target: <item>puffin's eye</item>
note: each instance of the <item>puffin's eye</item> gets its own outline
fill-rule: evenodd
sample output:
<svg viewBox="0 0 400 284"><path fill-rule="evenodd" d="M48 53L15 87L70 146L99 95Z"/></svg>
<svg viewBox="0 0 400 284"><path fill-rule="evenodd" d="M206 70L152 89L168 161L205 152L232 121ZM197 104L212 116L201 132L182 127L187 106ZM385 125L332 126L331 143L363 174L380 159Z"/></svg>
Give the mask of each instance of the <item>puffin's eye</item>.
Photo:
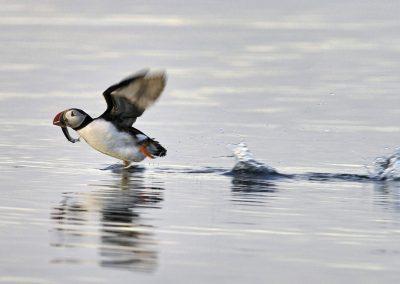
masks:
<svg viewBox="0 0 400 284"><path fill-rule="evenodd" d="M75 115L73 111L71 111L71 117L74 117Z"/></svg>

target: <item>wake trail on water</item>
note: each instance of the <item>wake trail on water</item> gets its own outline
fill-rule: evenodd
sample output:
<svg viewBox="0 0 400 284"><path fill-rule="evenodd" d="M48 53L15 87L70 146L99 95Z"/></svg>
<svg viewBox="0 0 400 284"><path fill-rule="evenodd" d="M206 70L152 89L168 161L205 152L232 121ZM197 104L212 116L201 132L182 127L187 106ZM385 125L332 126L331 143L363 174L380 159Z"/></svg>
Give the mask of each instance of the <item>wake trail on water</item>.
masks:
<svg viewBox="0 0 400 284"><path fill-rule="evenodd" d="M395 151L395 153L387 157L380 157L375 160L373 167L367 174L331 173L324 173L312 172L301 174L290 174L282 173L273 167L261 162L256 159L244 142L237 144L232 144L228 146L233 153L235 163L232 169L209 167L191 168L177 166L161 167L157 167L152 170L161 174L215 174L229 176L233 177L237 181L264 181L280 179L299 180L304 180L322 182L333 182L337 181L358 182L392 180L400 180L400 148ZM138 172L142 172L147 169L140 165L135 165L127 169L118 163L105 168L102 170L110 170L114 172L121 172L128 171L133 173Z"/></svg>
<svg viewBox="0 0 400 284"><path fill-rule="evenodd" d="M225 174L234 176L236 178L244 177L248 178L252 177L257 178L272 179L283 178L316 181L365 181L371 178L367 175L328 173L316 173L294 174L284 174L272 167L256 160L244 142L242 142L232 147L236 162L232 170Z"/></svg>

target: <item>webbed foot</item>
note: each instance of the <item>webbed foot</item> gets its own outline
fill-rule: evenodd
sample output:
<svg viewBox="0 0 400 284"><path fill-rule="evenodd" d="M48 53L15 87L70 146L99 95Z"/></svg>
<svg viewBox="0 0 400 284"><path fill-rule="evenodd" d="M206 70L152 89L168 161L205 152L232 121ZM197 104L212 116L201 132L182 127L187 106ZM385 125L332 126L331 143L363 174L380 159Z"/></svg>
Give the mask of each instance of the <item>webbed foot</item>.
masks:
<svg viewBox="0 0 400 284"><path fill-rule="evenodd" d="M123 161L124 163L124 169L129 169L131 166L131 162L129 161Z"/></svg>

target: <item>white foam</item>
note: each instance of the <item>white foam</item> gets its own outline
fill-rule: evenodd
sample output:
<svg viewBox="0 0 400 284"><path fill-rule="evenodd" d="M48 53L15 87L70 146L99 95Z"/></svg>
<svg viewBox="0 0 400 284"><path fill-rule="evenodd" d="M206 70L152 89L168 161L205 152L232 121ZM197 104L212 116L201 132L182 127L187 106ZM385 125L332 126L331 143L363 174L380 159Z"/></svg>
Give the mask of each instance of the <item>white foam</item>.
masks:
<svg viewBox="0 0 400 284"><path fill-rule="evenodd" d="M236 145L233 145L232 149L236 160L236 163L232 170L233 173L254 174L275 174L278 172L274 168L257 161L244 142L242 142Z"/></svg>
<svg viewBox="0 0 400 284"><path fill-rule="evenodd" d="M395 152L391 156L385 157L379 157L375 159L372 172L370 172L371 179L372 178L382 180L400 180L400 148L397 148Z"/></svg>

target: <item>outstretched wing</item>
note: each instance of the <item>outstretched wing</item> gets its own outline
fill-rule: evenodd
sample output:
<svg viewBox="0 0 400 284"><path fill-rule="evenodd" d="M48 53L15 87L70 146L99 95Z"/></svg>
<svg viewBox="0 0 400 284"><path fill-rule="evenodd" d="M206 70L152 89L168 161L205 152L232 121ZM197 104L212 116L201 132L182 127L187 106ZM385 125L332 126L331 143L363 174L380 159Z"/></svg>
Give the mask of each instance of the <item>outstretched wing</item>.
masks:
<svg viewBox="0 0 400 284"><path fill-rule="evenodd" d="M163 72L151 72L148 70L143 70L136 73L116 84L111 86L102 93L107 103L107 110L100 116L111 121L122 127L131 127L136 120L136 118L142 115L144 111L158 99L164 89L166 82L166 74Z"/></svg>

